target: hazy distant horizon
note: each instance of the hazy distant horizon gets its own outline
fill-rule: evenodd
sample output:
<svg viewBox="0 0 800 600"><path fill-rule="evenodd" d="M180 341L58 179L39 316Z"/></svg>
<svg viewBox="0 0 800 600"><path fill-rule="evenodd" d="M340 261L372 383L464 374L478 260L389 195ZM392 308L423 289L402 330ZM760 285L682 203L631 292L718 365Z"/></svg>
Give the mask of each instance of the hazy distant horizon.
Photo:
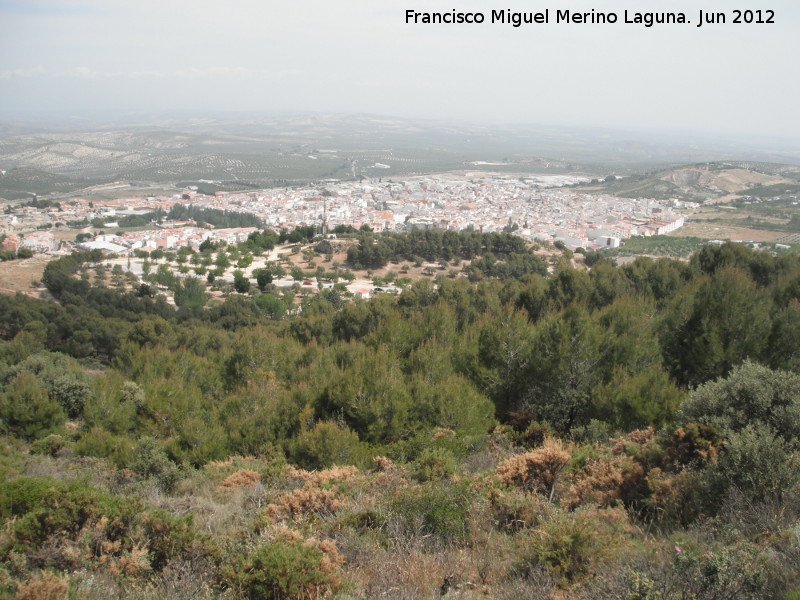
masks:
<svg viewBox="0 0 800 600"><path fill-rule="evenodd" d="M729 132L625 127L602 127L569 123L557 123L456 119L412 118L397 115L357 112L279 110L263 111L197 110L148 111L112 111L85 113L74 111L53 111L48 113L7 115L0 119L0 137L4 128L21 128L23 133L102 131L137 129L161 129L165 131L190 131L198 133L222 130L230 133L229 126L288 119L317 119L321 120L374 119L376 123L398 122L411 127L441 131L452 128L492 135L512 134L516 137L534 137L540 134L557 136L561 142L574 136L576 142L591 144L627 143L664 148L672 146L690 148L699 152L709 152L709 160L715 160L713 150L724 151L734 155L741 153L742 157L775 154L794 164L800 163L800 139L793 136L748 135Z"/></svg>
<svg viewBox="0 0 800 600"><path fill-rule="evenodd" d="M406 9L433 11L491 11L489 0L462 0L451 5L431 0L414 3L387 0L378 4L365 0L306 0L303 4L256 0L235 0L225 3L197 3L188 1L0 0L0 121L60 114L199 112L298 111L390 115L413 119L446 119L495 124L538 123L553 125L780 138L800 137L800 120L795 113L800 90L796 59L800 54L800 6L787 0L774 0L774 25L663 25L650 28L632 25L490 25L482 26L405 24ZM664 10L653 2L606 0L602 3L575 0L570 9L614 12ZM701 5L685 0L674 0L667 9L695 16L699 9L732 11L724 0L708 0ZM511 0L502 7L520 11L544 10L547 6Z"/></svg>

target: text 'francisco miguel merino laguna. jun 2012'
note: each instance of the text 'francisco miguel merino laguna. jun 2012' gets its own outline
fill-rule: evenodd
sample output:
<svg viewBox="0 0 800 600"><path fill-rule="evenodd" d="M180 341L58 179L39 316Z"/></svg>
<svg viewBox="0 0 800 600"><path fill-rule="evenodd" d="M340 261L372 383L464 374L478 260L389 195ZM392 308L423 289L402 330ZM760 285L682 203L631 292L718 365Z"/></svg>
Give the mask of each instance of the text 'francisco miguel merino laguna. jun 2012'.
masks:
<svg viewBox="0 0 800 600"><path fill-rule="evenodd" d="M632 24L649 28L658 25L693 25L698 28L708 25L766 25L775 23L775 11L769 9L716 11L699 10L696 17L690 18L685 12L642 12L625 10L621 13L600 11L593 9L587 12L580 12L567 9L547 9L537 12L516 12L509 9L495 9L484 12L463 12L453 9L447 12L422 12L407 8L405 12L405 23L427 25L450 24L507 24L515 27L537 24L545 25L552 24L596 25Z"/></svg>

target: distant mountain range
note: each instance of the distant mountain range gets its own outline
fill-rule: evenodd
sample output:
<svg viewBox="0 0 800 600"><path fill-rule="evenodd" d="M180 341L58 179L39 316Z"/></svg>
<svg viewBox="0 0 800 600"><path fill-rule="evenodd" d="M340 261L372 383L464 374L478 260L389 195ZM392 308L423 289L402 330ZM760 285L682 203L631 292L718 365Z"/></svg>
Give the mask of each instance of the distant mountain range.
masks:
<svg viewBox="0 0 800 600"><path fill-rule="evenodd" d="M286 114L254 117L194 118L154 117L92 122L83 119L0 124L0 195L5 199L25 198L35 194L69 194L90 186L117 181L136 184L179 185L200 180L216 182L220 190L262 187L320 179L389 178L460 169L513 173L575 173L605 177L608 173L637 177L608 187L625 191L625 186L635 181L641 190L661 194L677 190L693 195L692 188L734 191L716 175L710 178L681 168L672 175L662 174L663 169L699 162L728 161L781 178L793 168L775 165L800 165L800 153L780 143L762 139L753 144L689 136L644 135L600 129L592 130L526 125L513 127L419 121L367 115ZM646 173L658 173L653 185L642 184ZM745 185L766 182L758 178L746 177Z"/></svg>

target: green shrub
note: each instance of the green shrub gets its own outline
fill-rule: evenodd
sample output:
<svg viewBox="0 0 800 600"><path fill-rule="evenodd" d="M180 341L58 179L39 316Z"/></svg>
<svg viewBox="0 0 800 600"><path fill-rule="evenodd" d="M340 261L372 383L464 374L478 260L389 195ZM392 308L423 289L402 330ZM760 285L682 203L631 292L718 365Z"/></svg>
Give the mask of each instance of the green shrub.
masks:
<svg viewBox="0 0 800 600"><path fill-rule="evenodd" d="M363 466L371 457L369 445L360 441L358 435L349 428L330 421L316 423L313 429L302 432L290 445L289 452L290 461L305 469L323 469L335 465L350 465Z"/></svg>
<svg viewBox="0 0 800 600"><path fill-rule="evenodd" d="M777 598L775 587L779 578L768 563L768 559L758 547L748 543L743 543L735 547L717 549L691 550L682 547L680 552L676 551L672 566L673 581L671 583L672 592L676 597L705 599L724 598L735 598L744 600L762 598Z"/></svg>
<svg viewBox="0 0 800 600"><path fill-rule="evenodd" d="M141 521L143 537L148 541L152 570L159 571L165 567L169 560L192 548L198 549L205 554L207 550L203 547L205 539L196 531L193 522L193 516L190 514L182 517L174 516L163 510L158 510L143 516Z"/></svg>
<svg viewBox="0 0 800 600"><path fill-rule="evenodd" d="M87 427L100 427L114 434L124 434L136 430L139 420L138 415L145 405L143 392L134 382L126 381L117 371L111 371L94 380L94 393L89 396L84 404L83 415L84 422Z"/></svg>
<svg viewBox="0 0 800 600"><path fill-rule="evenodd" d="M165 493L171 493L182 476L179 467L169 459L157 440L151 437L143 437L137 444L134 453L136 457L129 467L139 475L146 478L153 478Z"/></svg>
<svg viewBox="0 0 800 600"><path fill-rule="evenodd" d="M234 569L229 574L229 578L245 597L252 600L306 600L323 596L336 591L341 584L337 566L340 559L333 546L298 540L278 539L260 547L247 557L239 559Z"/></svg>
<svg viewBox="0 0 800 600"><path fill-rule="evenodd" d="M68 443L61 435L51 434L46 437L38 440L37 440L31 444L31 451L35 453L52 456L56 456L59 451Z"/></svg>
<svg viewBox="0 0 800 600"><path fill-rule="evenodd" d="M85 403L91 393L89 384L70 373L71 374L65 374L55 379L50 386L50 396L57 400L69 417L73 419L79 418L82 415Z"/></svg>
<svg viewBox="0 0 800 600"><path fill-rule="evenodd" d="M116 435L99 427L93 427L75 442L75 452L81 456L91 456L101 458L106 458L119 468L128 467L134 458L134 442L129 437L122 435Z"/></svg>
<svg viewBox="0 0 800 600"><path fill-rule="evenodd" d="M465 542L469 532L468 512L477 496L465 482L443 484L442 482L432 482L399 490L389 502L389 509L395 520L395 525L401 534L409 536L433 536L446 544L455 544Z"/></svg>
<svg viewBox="0 0 800 600"><path fill-rule="evenodd" d="M596 567L614 553L614 548L622 543L625 537L624 529L627 524L627 516L623 509L593 509L591 510L580 510L573 513L557 513L536 528L527 530L522 535L526 536L526 540L520 542L523 552L523 559L517 563L515 570L523 576L540 566L546 567L554 577L564 584L573 583L592 573Z"/></svg>
<svg viewBox="0 0 800 600"><path fill-rule="evenodd" d="M718 463L710 468L723 488L735 488L756 500L779 499L800 481L800 472L798 472L796 461L791 459L791 450L788 443L780 437L770 428L762 424L750 425L738 432L730 433L719 454Z"/></svg>
<svg viewBox="0 0 800 600"><path fill-rule="evenodd" d="M511 488L504 490L493 488L488 492L489 506L494 525L498 529L506 533L513 534L529 528L536 527L539 523L557 510L554 504L540 496L527 493L521 489Z"/></svg>
<svg viewBox="0 0 800 600"><path fill-rule="evenodd" d="M24 470L26 461L25 456L27 453L23 442L10 437L0 437L0 482L8 478L21 474Z"/></svg>
<svg viewBox="0 0 800 600"><path fill-rule="evenodd" d="M34 440L53 432L64 424L66 416L59 402L51 397L46 389L36 376L27 371L23 371L13 378L0 395L0 432L7 433L28 440Z"/></svg>
<svg viewBox="0 0 800 600"><path fill-rule="evenodd" d="M45 505L48 498L53 491L60 488L64 485L51 477L40 477L34 478L22 477L0 484L0 515L5 519L14 516L22 516Z"/></svg>
<svg viewBox="0 0 800 600"><path fill-rule="evenodd" d="M456 471L457 463L455 457L451 451L443 448L426 448L421 452L412 465L412 473L415 479L421 482L434 481L440 481L450 479Z"/></svg>
<svg viewBox="0 0 800 600"><path fill-rule="evenodd" d="M0 486L0 496L3 502L0 513L17 517L13 525L13 539L16 547L33 548L40 546L48 537L55 535L73 537L87 525L103 521L103 533L107 539L114 540L126 533L140 510L138 503L130 499L112 496L90 487L82 481L75 481L65 484L46 477L18 478Z"/></svg>
<svg viewBox="0 0 800 600"><path fill-rule="evenodd" d="M558 578L563 581L573 581L587 572L595 554L597 544L595 532L586 520L566 516L549 522L545 527L533 533L529 549L530 557L518 566L524 571L536 564L543 564Z"/></svg>
<svg viewBox="0 0 800 600"><path fill-rule="evenodd" d="M39 352L28 357L14 368L10 370L10 374L17 375L23 372L28 372L36 376L37 380L47 389L50 397L58 402L70 418L79 418L82 413L84 404L91 395L91 389L79 364L72 358L59 353L45 352Z"/></svg>
<svg viewBox="0 0 800 600"><path fill-rule="evenodd" d="M775 371L747 360L741 365L733 369L727 377L708 382L695 389L681 406L677 416L680 423L699 422L717 429L725 435L739 431L754 423L761 423L773 429L777 435L796 447L798 443L797 434L800 429L800 375L783 371Z"/></svg>

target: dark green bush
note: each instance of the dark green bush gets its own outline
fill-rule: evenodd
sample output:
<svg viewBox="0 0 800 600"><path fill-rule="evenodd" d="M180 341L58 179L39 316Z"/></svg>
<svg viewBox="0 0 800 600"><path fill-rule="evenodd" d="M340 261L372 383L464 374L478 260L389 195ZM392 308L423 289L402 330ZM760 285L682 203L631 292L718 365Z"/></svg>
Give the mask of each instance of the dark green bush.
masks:
<svg viewBox="0 0 800 600"><path fill-rule="evenodd" d="M74 374L64 374L53 381L51 385L50 395L58 401L64 410L71 419L77 419L82 415L84 406L87 399L91 395L90 386L86 382L79 379Z"/></svg>
<svg viewBox="0 0 800 600"><path fill-rule="evenodd" d="M62 483L50 477L39 477L33 478L24 477L0 484L0 516L7 518L14 516L20 516L46 505L47 499L52 492L63 487Z"/></svg>
<svg viewBox="0 0 800 600"><path fill-rule="evenodd" d="M0 432L10 434L26 440L34 440L53 432L64 424L66 415L58 401L50 397L47 390L36 376L27 371L23 371L11 380L4 391L0 395Z"/></svg>
<svg viewBox="0 0 800 600"><path fill-rule="evenodd" d="M165 493L171 493L182 476L179 467L169 459L157 440L151 437L142 437L134 450L135 458L129 467L137 474L146 478L153 478Z"/></svg>
<svg viewBox="0 0 800 600"><path fill-rule="evenodd" d="M89 456L101 458L106 458L119 468L126 468L134 461L134 442L129 437L122 435L117 435L99 427L93 427L79 438L75 444L75 452L81 456Z"/></svg>
<svg viewBox="0 0 800 600"><path fill-rule="evenodd" d="M371 456L369 445L360 441L358 435L349 428L330 421L316 423L314 428L301 433L289 446L289 455L290 461L305 469L323 469L335 465L349 465L364 466Z"/></svg>

